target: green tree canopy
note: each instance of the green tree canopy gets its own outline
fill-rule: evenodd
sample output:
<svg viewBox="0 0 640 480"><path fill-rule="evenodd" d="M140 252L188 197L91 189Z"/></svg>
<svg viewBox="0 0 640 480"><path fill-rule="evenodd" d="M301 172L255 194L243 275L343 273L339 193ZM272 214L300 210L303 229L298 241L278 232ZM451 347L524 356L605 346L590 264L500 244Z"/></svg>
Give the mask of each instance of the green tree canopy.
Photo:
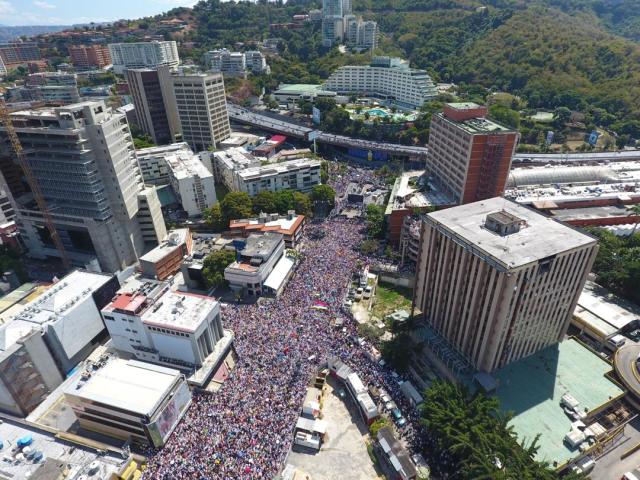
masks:
<svg viewBox="0 0 640 480"><path fill-rule="evenodd" d="M255 195L252 200L253 204L253 212L257 214L262 212L267 213L274 213L277 211L276 202L276 196L274 192L268 191L262 191Z"/></svg>
<svg viewBox="0 0 640 480"><path fill-rule="evenodd" d="M371 204L367 206L365 216L368 235L372 238L380 239L384 238L386 230L385 227L385 207Z"/></svg>
<svg viewBox="0 0 640 480"><path fill-rule="evenodd" d="M236 260L236 256L235 252L228 250L219 250L208 255L203 262L203 269L202 271L203 277L208 287L217 287L223 285L225 281L224 276L224 269Z"/></svg>
<svg viewBox="0 0 640 480"><path fill-rule="evenodd" d="M297 214L308 216L312 216L312 207L311 200L309 196L301 192L296 191L293 193L294 207Z"/></svg>
<svg viewBox="0 0 640 480"><path fill-rule="evenodd" d="M212 227L214 231L219 232L226 230L229 225L228 222L226 223L223 215L220 203L217 203L209 208L203 211L203 218L207 224L208 224Z"/></svg>
<svg viewBox="0 0 640 480"><path fill-rule="evenodd" d="M244 192L229 192L221 202L221 209L224 220L227 225L230 220L248 218L252 216L253 210L253 205L252 200L248 193Z"/></svg>
<svg viewBox="0 0 640 480"><path fill-rule="evenodd" d="M311 193L311 200L316 203L326 203L329 207L329 209L333 209L335 205L335 197L336 193L334 189L328 185L321 184L323 185L316 185L313 189Z"/></svg>

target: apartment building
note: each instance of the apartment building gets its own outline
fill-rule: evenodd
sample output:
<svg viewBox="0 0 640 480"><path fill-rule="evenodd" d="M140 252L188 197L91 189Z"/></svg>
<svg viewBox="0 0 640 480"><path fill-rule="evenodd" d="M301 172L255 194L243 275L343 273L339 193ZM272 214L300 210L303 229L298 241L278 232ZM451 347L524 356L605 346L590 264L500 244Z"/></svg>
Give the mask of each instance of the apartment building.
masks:
<svg viewBox="0 0 640 480"><path fill-rule="evenodd" d="M129 69L125 70L125 76L135 107L138 126L149 135L155 144L160 145L173 143L182 134L173 93L170 70L168 66L160 66L154 69Z"/></svg>
<svg viewBox="0 0 640 480"><path fill-rule="evenodd" d="M378 29L376 21L363 21L363 19L353 15L348 15L344 17L344 37L346 45L353 47L358 50L374 50L377 46Z"/></svg>
<svg viewBox="0 0 640 480"><path fill-rule="evenodd" d="M269 73L270 70L266 62L266 59L260 51L232 52L226 49L219 49L207 52L204 56L205 65L213 72L220 73L231 76L238 76L245 77L248 71L256 74Z"/></svg>
<svg viewBox="0 0 640 480"><path fill-rule="evenodd" d="M6 66L2 58L0 56L0 78L1 78L7 75L8 71Z"/></svg>
<svg viewBox="0 0 640 480"><path fill-rule="evenodd" d="M504 198L494 198L430 213L423 217L420 251L416 271L414 306L422 312L425 321L438 332L479 371L490 372L561 341L567 330L578 299L598 250L597 239Z"/></svg>
<svg viewBox="0 0 640 480"><path fill-rule="evenodd" d="M324 47L330 47L337 43L341 43L344 37L344 16L352 14L352 7L351 0L323 0L322 7L322 42Z"/></svg>
<svg viewBox="0 0 640 480"><path fill-rule="evenodd" d="M126 69L155 68L162 66L167 66L171 69L177 68L179 64L179 58L176 41L154 41L150 42L115 43L108 45L110 55L112 60L114 73L123 74Z"/></svg>
<svg viewBox="0 0 640 480"><path fill-rule="evenodd" d="M512 159L519 137L518 132L486 118L487 108L473 103L451 103L445 105L443 112L432 115L429 140L429 153L427 169L441 187L454 197L456 202L462 204L492 198L503 194L511 166Z"/></svg>
<svg viewBox="0 0 640 480"><path fill-rule="evenodd" d="M408 62L399 58L387 57L375 57L369 66L344 66L335 71L324 84L324 89L342 94L350 94L355 93L389 101L403 108L418 109L427 101L436 97L437 93L435 85L426 71L410 68Z"/></svg>
<svg viewBox="0 0 640 480"><path fill-rule="evenodd" d="M257 50L249 51L244 53L246 66L248 70L255 74L270 74L270 68L266 62L266 58L261 52Z"/></svg>
<svg viewBox="0 0 640 480"><path fill-rule="evenodd" d="M158 245L166 236L167 232L161 207L161 203L155 186L149 186L145 185L138 194L138 199L139 209L137 215L138 222L145 245L150 246Z"/></svg>
<svg viewBox="0 0 640 480"><path fill-rule="evenodd" d="M223 77L219 72L211 74L196 74L190 75L182 74L172 75L173 90L182 130L183 140L190 145L193 150L197 152L217 147L218 142L228 138L231 133L226 101Z"/></svg>
<svg viewBox="0 0 640 480"><path fill-rule="evenodd" d="M88 366L80 375L76 375L64 389L64 399L78 419L81 428L114 438L124 442L129 441L139 447L163 447L191 403L191 394L184 375L177 370L134 360L127 360L116 358L107 358Z"/></svg>
<svg viewBox="0 0 640 480"><path fill-rule="evenodd" d="M133 143L125 115L107 108L103 101L92 101L61 107L19 111L11 114L13 123L69 258L75 265L84 266L97 260L103 270L113 272L135 263L146 247L138 219L139 207L138 195L143 187L133 147ZM22 238L31 256L42 259L60 256L48 234L43 217L31 195L20 191L11 192ZM2 158L3 163L12 163L11 156L6 151ZM0 125L0 137L5 136L4 128ZM153 226L157 229L164 228L164 223Z"/></svg>
<svg viewBox="0 0 640 480"><path fill-rule="evenodd" d="M115 348L134 356L139 360L162 364L192 372L206 364L220 362L231 347L232 333L223 329L219 302L213 298L189 293L171 291L168 283L136 278L130 289L125 286L112 301L102 309L102 316Z"/></svg>
<svg viewBox="0 0 640 480"><path fill-rule="evenodd" d="M69 45L68 50L72 65L78 70L85 70L102 69L112 64L110 52L108 47L103 45L92 45L88 46L82 45Z"/></svg>
<svg viewBox="0 0 640 480"><path fill-rule="evenodd" d="M233 147L224 150L213 152L213 171L216 181L223 184L230 190L237 189L236 174L240 171L250 168L260 166L260 161L252 155L245 149L241 147Z"/></svg>
<svg viewBox="0 0 640 480"><path fill-rule="evenodd" d="M162 242L152 250L140 258L140 265L143 275L148 278L160 280L166 280L180 270L184 258L192 254L192 237L189 228L172 230Z"/></svg>
<svg viewBox="0 0 640 480"><path fill-rule="evenodd" d="M286 189L297 190L306 193L310 192L315 186L320 184L320 161L304 158L256 167L252 167L237 171L234 176L233 191L246 191L251 197L262 191L278 191Z"/></svg>
<svg viewBox="0 0 640 480"><path fill-rule="evenodd" d="M186 143L178 143L163 147L154 147L138 150L137 154L144 180L155 185L171 185L184 211L190 216L198 216L217 201L215 187L214 175L203 163L200 156L194 153Z"/></svg>
<svg viewBox="0 0 640 480"><path fill-rule="evenodd" d="M41 60L41 54L36 42L7 42L5 43L0 43L0 58L7 68L13 65L16 65Z"/></svg>
<svg viewBox="0 0 640 480"><path fill-rule="evenodd" d="M78 103L80 98L77 81L77 75L68 73L58 72L42 72L28 75L25 81L26 88L33 93L32 98L35 100L41 100L47 102L54 102L63 105Z"/></svg>
<svg viewBox="0 0 640 480"><path fill-rule="evenodd" d="M230 221L229 228L230 235L234 236L238 235L247 238L250 234L271 232L283 235L286 248L296 248L301 238L305 221L305 216L296 214L294 210L290 210L286 215L279 215L276 213L271 213L261 212L258 217L246 219L234 219Z"/></svg>

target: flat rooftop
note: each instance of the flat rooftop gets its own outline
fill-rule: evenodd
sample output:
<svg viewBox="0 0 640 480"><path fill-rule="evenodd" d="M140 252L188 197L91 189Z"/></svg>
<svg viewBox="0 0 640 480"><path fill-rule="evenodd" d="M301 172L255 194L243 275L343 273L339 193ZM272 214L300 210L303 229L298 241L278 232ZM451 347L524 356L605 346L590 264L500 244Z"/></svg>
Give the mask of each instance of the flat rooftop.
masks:
<svg viewBox="0 0 640 480"><path fill-rule="evenodd" d="M277 247L283 240L283 236L281 234L273 233L267 233L265 234L252 234L247 237L245 245L241 252L242 256L251 257L260 257L265 260L269 258Z"/></svg>
<svg viewBox="0 0 640 480"><path fill-rule="evenodd" d="M513 130L486 118L474 118L466 120L456 121L439 113L435 115L441 116L444 120L453 124L461 128L469 134L500 133L513 132ZM459 109L478 108L477 104L475 107L456 107ZM455 105L467 105L465 104L452 104Z"/></svg>
<svg viewBox="0 0 640 480"><path fill-rule="evenodd" d="M319 84L281 84L278 88L275 94L300 94L313 93L323 91L323 85Z"/></svg>
<svg viewBox="0 0 640 480"><path fill-rule="evenodd" d="M154 306L146 311L143 316L143 323L147 325L181 331L188 333L193 333L204 322L214 309L218 308L218 303L214 298L194 294L169 291L160 297Z"/></svg>
<svg viewBox="0 0 640 480"><path fill-rule="evenodd" d="M182 246L186 241L189 231L188 229L173 229L168 235L166 239L162 241L159 245L140 257L140 261L155 263L162 260L168 255L177 249L182 248Z"/></svg>
<svg viewBox="0 0 640 480"><path fill-rule="evenodd" d="M320 168L320 161L306 158L302 158L273 164L269 164L264 166L252 167L247 168L238 172L238 175L245 180L252 180L259 179L266 176L275 175L292 171L314 168Z"/></svg>
<svg viewBox="0 0 640 480"><path fill-rule="evenodd" d="M553 216L555 218L562 221L575 220L585 220L605 218L628 217L630 213L629 209L622 205L612 205L610 206L599 206L568 209L554 209L549 211Z"/></svg>
<svg viewBox="0 0 640 480"><path fill-rule="evenodd" d="M453 235L455 240L476 252L490 257L505 268L516 268L568 250L596 243L595 238L507 199L497 197L495 198L433 212L425 216L427 222ZM503 211L522 219L526 224L517 232L502 236L484 227L487 215Z"/></svg>
<svg viewBox="0 0 640 480"><path fill-rule="evenodd" d="M101 274L78 270L75 270L50 287L47 291L31 302L27 304L20 314L14 318L40 324L42 324L55 320L55 316L63 316L96 290L111 280L112 276L108 274Z"/></svg>
<svg viewBox="0 0 640 480"><path fill-rule="evenodd" d="M619 331L634 320L640 320L640 307L615 295L608 290L592 281L587 280L578 301L577 306L589 312Z"/></svg>
<svg viewBox="0 0 640 480"><path fill-rule="evenodd" d="M248 230L261 230L272 231L276 233L288 234L292 234L299 225L303 222L305 217L302 215L293 215L290 219L288 216L268 215L268 216L263 223L260 218L232 220L229 229L244 227ZM271 220L267 219L272 218L275 216L278 218Z"/></svg>
<svg viewBox="0 0 640 480"><path fill-rule="evenodd" d="M493 373L498 383L496 395L504 412L512 412L514 416L510 423L520 439L531 440L536 434L540 434L539 449L536 459L555 463L559 466L580 454L578 450L570 450L563 442L564 437L571 429L572 420L566 415L560 405L561 396L569 392L580 404L579 409L595 410L611 400L623 395L624 391L603 375L613 369L609 363L596 355L574 339L569 339L509 365Z"/></svg>
<svg viewBox="0 0 640 480"><path fill-rule="evenodd" d="M101 403L141 415L152 415L157 406L161 403L181 374L178 370L168 368L134 360L125 360L117 358L108 360L107 364L97 370L92 370L92 376L86 381L82 381L80 376L65 389L66 394Z"/></svg>

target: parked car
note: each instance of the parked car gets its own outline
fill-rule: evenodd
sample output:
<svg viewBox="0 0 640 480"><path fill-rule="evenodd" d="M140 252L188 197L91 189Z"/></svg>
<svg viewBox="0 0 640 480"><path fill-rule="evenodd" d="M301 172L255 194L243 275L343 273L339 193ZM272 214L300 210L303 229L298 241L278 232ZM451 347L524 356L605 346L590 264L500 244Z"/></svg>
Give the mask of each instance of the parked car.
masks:
<svg viewBox="0 0 640 480"><path fill-rule="evenodd" d="M358 288L356 291L354 299L356 301L360 301L362 298L363 294L363 290L362 288Z"/></svg>
<svg viewBox="0 0 640 480"><path fill-rule="evenodd" d="M363 298L368 299L370 298L372 293L372 289L371 286L367 286L364 291L363 296Z"/></svg>
<svg viewBox="0 0 640 480"><path fill-rule="evenodd" d="M393 400L389 400L391 401L385 403L385 405L384 405L386 410L391 412L392 411L398 408L394 401Z"/></svg>
<svg viewBox="0 0 640 480"><path fill-rule="evenodd" d="M392 402L392 401L391 397L388 394L384 393L386 394L382 394L380 398L382 403L385 405L390 402Z"/></svg>
<svg viewBox="0 0 640 480"><path fill-rule="evenodd" d="M407 422L405 418L403 417L402 413L399 408L395 407L392 411L391 409L391 414L395 423L400 427L404 426Z"/></svg>

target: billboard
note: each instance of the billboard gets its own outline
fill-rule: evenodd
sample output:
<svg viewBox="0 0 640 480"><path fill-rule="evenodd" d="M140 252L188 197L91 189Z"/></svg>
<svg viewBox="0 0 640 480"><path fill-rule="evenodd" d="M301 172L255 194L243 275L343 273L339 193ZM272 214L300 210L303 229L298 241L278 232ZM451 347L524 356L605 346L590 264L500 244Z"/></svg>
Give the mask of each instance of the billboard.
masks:
<svg viewBox="0 0 640 480"><path fill-rule="evenodd" d="M319 137L320 131L316 130L314 130L307 133L307 140L309 141L313 141L317 139Z"/></svg>
<svg viewBox="0 0 640 480"><path fill-rule="evenodd" d="M546 145L551 145L549 144L553 143L554 136L554 132L552 131L548 131L546 137Z"/></svg>
<svg viewBox="0 0 640 480"><path fill-rule="evenodd" d="M593 130L589 136L588 141L588 142L590 145L595 146L600 135L600 133L594 130L594 132Z"/></svg>
<svg viewBox="0 0 640 480"><path fill-rule="evenodd" d="M314 124L320 124L321 122L321 114L320 110L316 107L314 106L312 109L312 120Z"/></svg>
<svg viewBox="0 0 640 480"><path fill-rule="evenodd" d="M182 383L174 393L172 397L161 412L156 418L156 420L147 425L148 432L154 446L157 447L163 446L191 402L191 393L186 381L182 381Z"/></svg>

